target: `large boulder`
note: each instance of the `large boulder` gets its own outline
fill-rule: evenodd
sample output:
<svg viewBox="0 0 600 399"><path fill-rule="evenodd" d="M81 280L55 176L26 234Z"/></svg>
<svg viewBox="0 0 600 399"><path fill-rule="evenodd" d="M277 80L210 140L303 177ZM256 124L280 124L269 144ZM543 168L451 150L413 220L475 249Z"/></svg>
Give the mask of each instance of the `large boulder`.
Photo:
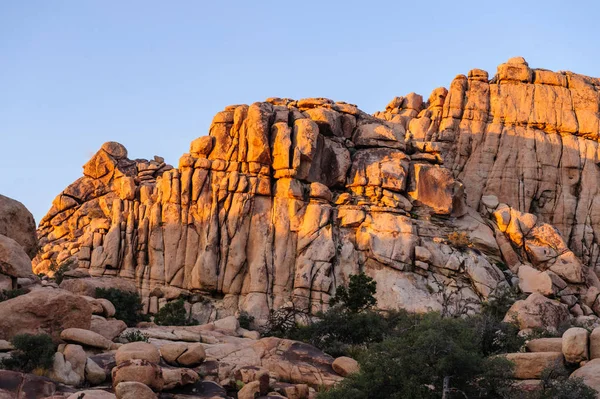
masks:
<svg viewBox="0 0 600 399"><path fill-rule="evenodd" d="M575 327L567 330L562 337L562 351L566 361L570 363L578 364L582 361L589 359L588 339L589 333L585 328Z"/></svg>
<svg viewBox="0 0 600 399"><path fill-rule="evenodd" d="M533 293L524 300L516 301L511 307L505 316L504 321L510 323L516 322L520 329L537 328L551 329L556 330L560 325L569 320L570 315L567 306L559 302L545 297L538 293Z"/></svg>
<svg viewBox="0 0 600 399"><path fill-rule="evenodd" d="M7 197L0 194L0 235L4 235L16 241L24 250L31 260L36 255L37 251L38 242L37 238L35 221L32 215L26 207L21 203L13 199Z"/></svg>
<svg viewBox="0 0 600 399"><path fill-rule="evenodd" d="M133 342L120 346L116 353L115 358L117 365L128 361L137 360L145 360L152 363L160 363L160 354L158 349L152 344L144 342Z"/></svg>
<svg viewBox="0 0 600 399"><path fill-rule="evenodd" d="M600 392L600 359L596 358L591 360L581 367L576 370L571 374L570 378L581 378L585 384L599 392Z"/></svg>
<svg viewBox="0 0 600 399"><path fill-rule="evenodd" d="M62 330L69 328L76 328L89 329L92 313L90 305L84 298L59 289L38 289L29 293L0 303L0 338L9 340L16 335L22 333L47 333L57 340Z"/></svg>
<svg viewBox="0 0 600 399"><path fill-rule="evenodd" d="M564 358L562 352L532 352L528 353L511 353L504 355L505 358L514 364L513 377L517 379L539 379L541 376L543 371L550 368L562 367Z"/></svg>
<svg viewBox="0 0 600 399"><path fill-rule="evenodd" d="M75 328L70 328L63 330L60 334L61 339L68 342L72 342L86 346L96 348L109 350L115 348L116 344L97 333L87 329Z"/></svg>
<svg viewBox="0 0 600 399"><path fill-rule="evenodd" d="M137 360L129 360L122 363L113 368L111 373L112 375L113 387L117 387L119 383L128 381L137 382L144 384L156 391L162 390L164 386L164 380L161 367L145 360L135 359Z"/></svg>
<svg viewBox="0 0 600 399"><path fill-rule="evenodd" d="M125 291L132 292L138 292L134 282L130 280L120 278L104 277L95 277L93 278L89 277L87 278L82 278L66 279L60 284L60 288L71 292L80 295L95 297L97 288L102 288L106 289L110 288L114 288Z"/></svg>
<svg viewBox="0 0 600 399"><path fill-rule="evenodd" d="M24 277L28 277L32 275L32 265L30 260L23 247L14 240L6 236L0 234L0 273L15 278Z"/></svg>
<svg viewBox="0 0 600 399"><path fill-rule="evenodd" d="M11 399L15 398L24 399L38 399L51 396L57 393L57 384L48 378L14 371L4 370L0 370L0 398L5 399Z"/></svg>

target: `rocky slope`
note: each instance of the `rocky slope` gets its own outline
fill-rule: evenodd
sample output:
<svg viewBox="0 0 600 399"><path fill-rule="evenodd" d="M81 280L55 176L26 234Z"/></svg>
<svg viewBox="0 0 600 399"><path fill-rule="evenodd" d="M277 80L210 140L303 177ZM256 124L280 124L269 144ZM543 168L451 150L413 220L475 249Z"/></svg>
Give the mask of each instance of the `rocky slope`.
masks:
<svg viewBox="0 0 600 399"><path fill-rule="evenodd" d="M400 307L415 311L472 312L491 295L518 283L523 291L559 298L566 315L590 315L600 310L596 302L600 286L595 273L597 258L595 203L598 125L596 80L578 75L530 69L523 59L517 58L499 66L497 75L490 81L486 72L472 69L468 77L459 75L449 89L435 89L427 102L414 93L394 99L383 112L370 116L353 105L321 98L297 100L274 98L250 105L230 106L215 116L208 134L193 141L175 169L156 156L153 161L128 159L126 148L115 142L106 143L84 167L84 175L59 194L38 228L41 250L34 262L34 272L47 272L52 264L72 260L77 269L66 274L71 277L117 277L134 281L152 314L168 300L181 296L188 298L193 315L205 322L244 310L263 321L271 310L293 303L296 308L313 312L325 309L337 286L347 283L349 275L363 271L377 281L378 306L387 310Z"/></svg>

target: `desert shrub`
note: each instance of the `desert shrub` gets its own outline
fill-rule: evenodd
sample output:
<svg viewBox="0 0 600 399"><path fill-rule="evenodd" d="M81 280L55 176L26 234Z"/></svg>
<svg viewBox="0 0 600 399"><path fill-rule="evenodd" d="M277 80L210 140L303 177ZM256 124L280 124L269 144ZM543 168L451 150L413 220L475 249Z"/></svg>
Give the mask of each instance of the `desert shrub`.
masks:
<svg viewBox="0 0 600 399"><path fill-rule="evenodd" d="M516 323L504 322L504 318L508 310L516 300L520 299L520 295L517 290L507 289L494 297L490 297L488 301L483 303L480 315L470 317L480 336L481 348L483 354L487 356L500 353L519 352L525 343L525 337L518 336L519 328Z"/></svg>
<svg viewBox="0 0 600 399"><path fill-rule="evenodd" d="M447 239L449 244L459 249L463 250L472 247L473 245L468 236L467 232L453 232L448 235Z"/></svg>
<svg viewBox="0 0 600 399"><path fill-rule="evenodd" d="M54 272L53 277L56 284L60 285L64 278L64 274L72 268L75 263L73 259L69 259L59 265L53 261L49 267L50 271Z"/></svg>
<svg viewBox="0 0 600 399"><path fill-rule="evenodd" d="M178 326L193 325L198 323L187 316L187 312L184 305L184 301L181 297L180 299L168 303L164 305L154 317L154 322L159 325L172 326Z"/></svg>
<svg viewBox="0 0 600 399"><path fill-rule="evenodd" d="M309 320L308 314L306 310L298 309L294 303L292 303L275 310L271 310L268 318L265 324L260 328L261 335L266 336L273 336L283 338L290 337L299 326L297 321L303 321L303 324L307 324Z"/></svg>
<svg viewBox="0 0 600 399"><path fill-rule="evenodd" d="M136 292L125 291L114 288L96 288L96 297L108 299L115 307L115 318L123 321L130 327L134 327L139 322L148 320L148 317L142 313L143 309L143 305L139 296Z"/></svg>
<svg viewBox="0 0 600 399"><path fill-rule="evenodd" d="M288 338L299 340L310 344L335 357L349 355L358 348L364 348L370 344L380 342L389 336L396 334L399 326L406 328L411 325L411 319L416 317L405 311L393 312L387 315L382 315L381 313L369 310L358 313L340 311L334 309L320 316L319 320L304 326L298 326L288 334Z"/></svg>
<svg viewBox="0 0 600 399"><path fill-rule="evenodd" d="M0 293L0 302L15 298L21 295L27 294L30 290L23 288L18 288L20 289L6 290L2 290Z"/></svg>
<svg viewBox="0 0 600 399"><path fill-rule="evenodd" d="M586 385L581 378L569 378L565 376L562 376L554 379L543 380L542 389L535 395L535 399L593 399L597 397L597 391L594 389Z"/></svg>
<svg viewBox="0 0 600 399"><path fill-rule="evenodd" d="M373 296L376 292L376 282L365 274L361 273L356 275L350 275L350 279L348 289L342 286L338 287L335 296L331 299L329 304L332 306L339 305L345 310L355 313L371 308L377 304L377 299Z"/></svg>
<svg viewBox="0 0 600 399"><path fill-rule="evenodd" d="M132 330L123 334L122 337L123 338L129 342L148 342L149 340L149 336L139 330Z"/></svg>
<svg viewBox="0 0 600 399"><path fill-rule="evenodd" d="M395 334L378 343L369 345L368 350L362 351L359 360L361 367L360 372L347 378L333 389L319 395L319 399L398 398L441 398L445 378L449 381L450 390L460 393L458 397L476 397L499 398L510 389L509 377L512 365L502 358L486 358L482 352L478 333L470 320L458 318L442 318L438 313L431 313L420 316L415 315L401 320L396 327L400 329Z"/></svg>
<svg viewBox="0 0 600 399"><path fill-rule="evenodd" d="M54 355L56 351L56 347L49 335L45 334L34 335L28 334L19 334L14 336L11 342L15 349L8 358L2 359L2 366L7 369L29 373L35 370L43 371L52 367Z"/></svg>
<svg viewBox="0 0 600 399"><path fill-rule="evenodd" d="M251 324L254 322L255 318L244 311L242 311L239 316L238 319L239 324L241 328L247 329L247 330L251 328Z"/></svg>

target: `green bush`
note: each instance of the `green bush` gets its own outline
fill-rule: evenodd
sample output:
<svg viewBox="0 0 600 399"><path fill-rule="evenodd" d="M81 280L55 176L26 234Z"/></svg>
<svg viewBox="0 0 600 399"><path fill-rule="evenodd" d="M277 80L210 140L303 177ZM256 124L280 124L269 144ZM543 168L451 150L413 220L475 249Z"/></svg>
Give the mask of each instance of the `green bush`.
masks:
<svg viewBox="0 0 600 399"><path fill-rule="evenodd" d="M558 377L560 378L543 380L541 392L534 393L536 399L593 399L597 397L597 391L594 389L586 385L581 378L569 378L565 376Z"/></svg>
<svg viewBox="0 0 600 399"><path fill-rule="evenodd" d="M56 347L49 335L45 334L34 335L28 334L19 334L14 336L11 342L15 349L8 358L2 359L2 366L7 369L29 373L37 369L43 371L52 367L53 363L53 358L56 351Z"/></svg>
<svg viewBox="0 0 600 399"><path fill-rule="evenodd" d="M96 297L108 299L116 308L115 318L123 321L130 327L136 326L139 322L148 320L148 317L142 313L143 309L143 305L138 294L134 292L125 291L114 288L96 288Z"/></svg>
<svg viewBox="0 0 600 399"><path fill-rule="evenodd" d="M338 287L335 296L331 299L329 304L332 306L339 305L345 310L355 313L369 309L377 304L377 301L374 296L376 292L376 282L365 274L361 273L356 275L350 275L350 279L348 289L342 286Z"/></svg>
<svg viewBox="0 0 600 399"><path fill-rule="evenodd" d="M52 262L49 268L49 270L54 272L53 278L56 284L60 285L64 278L64 274L72 268L74 264L74 259L69 259L59 265L53 261Z"/></svg>
<svg viewBox="0 0 600 399"><path fill-rule="evenodd" d="M244 311L241 311L238 320L240 327L248 330L251 328L251 324L254 322L255 318Z"/></svg>
<svg viewBox="0 0 600 399"><path fill-rule="evenodd" d="M374 311L369 310L358 313L341 311L333 309L321 315L319 320L304 326L297 326L287 334L288 338L302 341L310 344L335 357L347 355L352 351L370 344L380 342L387 337L395 334L398 325L410 325L410 319L415 316L404 311L392 312L386 316Z"/></svg>
<svg viewBox="0 0 600 399"><path fill-rule="evenodd" d="M122 337L129 342L148 342L150 337L146 334L138 330L132 330L123 334Z"/></svg>
<svg viewBox="0 0 600 399"><path fill-rule="evenodd" d="M198 323L187 316L187 312L184 305L184 300L180 298L180 299L168 303L164 305L154 317L154 322L159 325L172 326L177 326L194 325Z"/></svg>
<svg viewBox="0 0 600 399"><path fill-rule="evenodd" d="M512 367L510 363L500 358L486 359L482 353L477 331L469 320L463 319L441 318L440 314L431 313L420 316L414 315L404 319L395 327L399 328L396 335L368 347L360 356L361 371L347 378L335 388L319 395L319 399L418 398L441 398L444 379L449 379L451 388L455 391L462 391L466 397L474 397L501 398L502 394L510 389L508 377Z"/></svg>
<svg viewBox="0 0 600 399"><path fill-rule="evenodd" d="M0 302L15 298L15 297L26 294L30 291L29 290L24 288L18 288L20 289L6 290L2 290L0 293Z"/></svg>

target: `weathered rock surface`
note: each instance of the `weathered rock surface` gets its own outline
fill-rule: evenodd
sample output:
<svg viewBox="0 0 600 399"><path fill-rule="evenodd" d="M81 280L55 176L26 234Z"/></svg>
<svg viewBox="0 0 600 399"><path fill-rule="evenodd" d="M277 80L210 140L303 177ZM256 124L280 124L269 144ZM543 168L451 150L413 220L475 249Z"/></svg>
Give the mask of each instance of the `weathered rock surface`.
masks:
<svg viewBox="0 0 600 399"><path fill-rule="evenodd" d="M33 216L25 206L16 200L9 198L0 194L0 234L10 238L18 243L24 250L31 260L37 254L38 244L35 222Z"/></svg>
<svg viewBox="0 0 600 399"><path fill-rule="evenodd" d="M532 69L519 56L498 67L497 75L490 80L486 71L477 70L456 77L448 89L436 88L427 101L415 93L393 99L384 111L371 116L350 104L319 98L295 100L276 98L249 105L228 106L214 117L208 136L196 138L175 169L159 158L130 160L122 144L108 142L83 166L83 176L58 195L37 229L42 250L34 260L34 272L45 271L52 262L74 261L77 267L68 277L110 278L134 285L144 299L147 312L156 313L163 304L180 296L189 299L191 314L207 322L248 311L259 324L271 311L290 303L307 312L325 311L337 286L347 284L349 276L363 270L378 283L378 306L385 309L404 308L411 311L476 312L481 303L514 283L498 266L503 265L519 277L519 286L524 292L557 298L561 309L540 319L525 308L519 315L522 328L553 327L571 316L600 314L600 282L595 272L600 263L596 233L600 228L600 203L595 199L600 173L597 168L600 121L600 80L571 73ZM92 285L78 286L77 278L62 283L92 295ZM549 308L536 302L535 311Z"/></svg>
<svg viewBox="0 0 600 399"><path fill-rule="evenodd" d="M90 306L84 298L59 289L42 288L0 303L0 339L11 339L14 335L25 332L34 334L44 332L49 334L57 340L63 330L69 328L76 328L89 329L92 315Z"/></svg>
<svg viewBox="0 0 600 399"><path fill-rule="evenodd" d="M511 353L504 355L506 359L514 363L513 377L517 379L539 379L541 376L543 371L548 368L562 367L564 359L562 352L532 352L528 353Z"/></svg>

